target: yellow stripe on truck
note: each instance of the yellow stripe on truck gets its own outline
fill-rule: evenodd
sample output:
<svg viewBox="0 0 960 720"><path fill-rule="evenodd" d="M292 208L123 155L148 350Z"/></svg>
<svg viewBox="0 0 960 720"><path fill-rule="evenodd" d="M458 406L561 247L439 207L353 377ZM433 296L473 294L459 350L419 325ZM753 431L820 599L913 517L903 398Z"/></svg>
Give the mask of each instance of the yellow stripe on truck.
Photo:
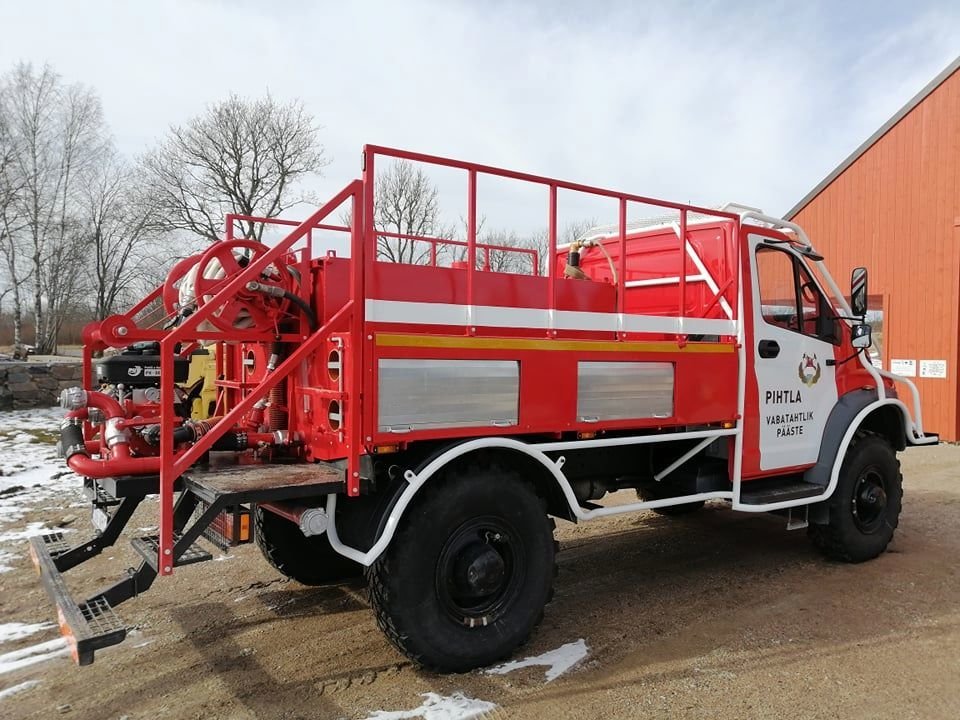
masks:
<svg viewBox="0 0 960 720"><path fill-rule="evenodd" d="M543 350L597 352L662 353L734 353L737 347L731 343L688 343L681 347L676 342L638 341L619 341L562 340L515 338L496 338L381 333L376 335L375 341L378 347L395 347L451 349L500 350Z"/></svg>

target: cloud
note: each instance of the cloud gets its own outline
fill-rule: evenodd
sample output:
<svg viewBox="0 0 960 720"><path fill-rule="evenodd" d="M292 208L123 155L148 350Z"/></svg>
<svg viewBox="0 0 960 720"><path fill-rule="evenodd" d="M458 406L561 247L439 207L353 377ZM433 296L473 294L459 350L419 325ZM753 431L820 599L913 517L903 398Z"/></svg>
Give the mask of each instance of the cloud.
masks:
<svg viewBox="0 0 960 720"><path fill-rule="evenodd" d="M359 151L364 142L405 147L650 195L710 205L735 200L783 213L954 58L960 10L950 4L880 4L836 10L833 3L666 3L482 2L244 3L178 0L164 3L7 3L0 21L7 28L0 52L0 69L20 60L51 63L69 79L87 82L102 94L107 115L122 151L136 155L172 124L181 122L231 91L301 98L324 127L324 141L334 162L314 188L328 196L359 173ZM510 204L502 186L482 191L493 225L529 227L544 223L545 199L528 192ZM463 211L463 179L440 173L438 180L452 220Z"/></svg>

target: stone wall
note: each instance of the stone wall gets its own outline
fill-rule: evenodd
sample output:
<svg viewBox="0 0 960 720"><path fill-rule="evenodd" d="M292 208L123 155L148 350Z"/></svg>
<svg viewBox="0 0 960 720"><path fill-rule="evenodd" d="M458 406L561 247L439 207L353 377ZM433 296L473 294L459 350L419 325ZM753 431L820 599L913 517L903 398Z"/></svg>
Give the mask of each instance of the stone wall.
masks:
<svg viewBox="0 0 960 720"><path fill-rule="evenodd" d="M38 407L49 407L58 405L60 390L82 384L82 365L79 361L69 362L52 363L34 362L0 362L0 411L5 410Z"/></svg>

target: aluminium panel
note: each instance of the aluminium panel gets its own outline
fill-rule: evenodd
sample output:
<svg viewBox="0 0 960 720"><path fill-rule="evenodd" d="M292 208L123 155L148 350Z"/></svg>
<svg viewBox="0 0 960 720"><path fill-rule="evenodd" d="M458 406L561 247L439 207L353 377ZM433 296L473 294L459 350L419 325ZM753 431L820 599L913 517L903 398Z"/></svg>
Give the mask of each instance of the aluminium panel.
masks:
<svg viewBox="0 0 960 720"><path fill-rule="evenodd" d="M423 429L490 426L505 427L518 424L519 392L519 365L517 361L477 360L380 359L378 365L378 427L380 432L405 432Z"/></svg>
<svg viewBox="0 0 960 720"><path fill-rule="evenodd" d="M674 415L674 364L667 362L594 362L580 361L578 367L577 419L582 422L629 419L667 418Z"/></svg>

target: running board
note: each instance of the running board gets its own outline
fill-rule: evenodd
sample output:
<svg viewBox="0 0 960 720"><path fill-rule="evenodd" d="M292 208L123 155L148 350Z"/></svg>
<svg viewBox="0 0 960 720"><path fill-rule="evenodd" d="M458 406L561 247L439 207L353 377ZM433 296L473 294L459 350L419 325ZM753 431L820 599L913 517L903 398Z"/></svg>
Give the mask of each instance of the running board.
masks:
<svg viewBox="0 0 960 720"><path fill-rule="evenodd" d="M99 595L79 604L73 599L62 576L48 550L48 546L55 545L43 537L32 537L30 541L30 555L47 593L57 609L60 630L70 646L72 657L80 665L90 665L93 661L95 651L120 643L126 638L126 627L115 612L106 597Z"/></svg>
<svg viewBox="0 0 960 720"><path fill-rule="evenodd" d="M776 479L775 481L761 480L746 482L741 486L740 500L741 504L759 506L800 499L817 497L823 494L825 488L821 485L805 482L801 480L786 480Z"/></svg>

